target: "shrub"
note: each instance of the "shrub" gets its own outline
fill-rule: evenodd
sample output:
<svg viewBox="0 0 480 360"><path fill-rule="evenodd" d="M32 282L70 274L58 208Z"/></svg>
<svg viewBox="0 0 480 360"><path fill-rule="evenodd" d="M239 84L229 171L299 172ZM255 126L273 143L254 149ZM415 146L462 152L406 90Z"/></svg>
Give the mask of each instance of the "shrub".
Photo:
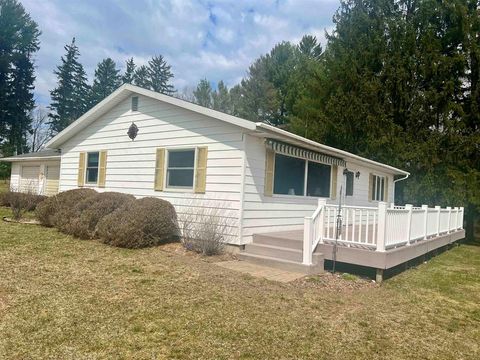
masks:
<svg viewBox="0 0 480 360"><path fill-rule="evenodd" d="M67 222L73 214L73 209L76 204L83 200L96 194L96 190L85 188L69 190L48 198L40 204L36 209L36 216L42 225L52 227L52 226L61 227Z"/></svg>
<svg viewBox="0 0 480 360"><path fill-rule="evenodd" d="M44 201L48 197L28 192L9 191L5 193L1 194L1 202L2 206L9 206L11 209L13 218L17 220L21 219L26 211L32 211L36 209L37 205Z"/></svg>
<svg viewBox="0 0 480 360"><path fill-rule="evenodd" d="M208 256L221 254L224 250L225 242L225 235L227 232L228 222L226 214L222 214L221 208L215 207L205 207L199 208L191 207L192 210L188 211L182 215L181 220L183 237L182 242L186 249Z"/></svg>
<svg viewBox="0 0 480 360"><path fill-rule="evenodd" d="M82 239L91 239L95 237L96 229L98 223L101 219L127 203L135 200L135 196L116 192L105 192L96 194L81 201L73 208L72 216L69 216L69 221L64 223L61 230L66 233L73 235Z"/></svg>
<svg viewBox="0 0 480 360"><path fill-rule="evenodd" d="M101 219L97 226L97 234L104 243L114 246L129 248L139 248L155 246L161 244L178 240L179 236L179 232L176 213L174 207L167 201L151 197L147 197L130 202Z"/></svg>

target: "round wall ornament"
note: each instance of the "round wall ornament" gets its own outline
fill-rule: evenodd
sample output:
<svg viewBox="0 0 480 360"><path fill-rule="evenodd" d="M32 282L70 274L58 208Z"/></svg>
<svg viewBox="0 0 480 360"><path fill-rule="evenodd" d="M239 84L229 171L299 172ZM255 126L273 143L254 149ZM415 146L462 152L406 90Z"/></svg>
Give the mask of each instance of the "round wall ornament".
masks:
<svg viewBox="0 0 480 360"><path fill-rule="evenodd" d="M129 128L127 133L130 139L133 141L136 137L138 133L138 129L139 130L137 126L133 121Z"/></svg>

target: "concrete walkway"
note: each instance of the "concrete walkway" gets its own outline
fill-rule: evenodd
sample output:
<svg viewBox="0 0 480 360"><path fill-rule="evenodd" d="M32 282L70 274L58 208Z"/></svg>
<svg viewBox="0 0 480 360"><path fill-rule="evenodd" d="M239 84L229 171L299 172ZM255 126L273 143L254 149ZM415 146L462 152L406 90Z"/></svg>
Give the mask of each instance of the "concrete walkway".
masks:
<svg viewBox="0 0 480 360"><path fill-rule="evenodd" d="M240 272L248 274L255 277L264 278L269 280L287 283L303 277L305 276L305 274L292 272L287 271L263 266L243 261L232 260L234 261L227 261L215 263L217 265L221 267Z"/></svg>

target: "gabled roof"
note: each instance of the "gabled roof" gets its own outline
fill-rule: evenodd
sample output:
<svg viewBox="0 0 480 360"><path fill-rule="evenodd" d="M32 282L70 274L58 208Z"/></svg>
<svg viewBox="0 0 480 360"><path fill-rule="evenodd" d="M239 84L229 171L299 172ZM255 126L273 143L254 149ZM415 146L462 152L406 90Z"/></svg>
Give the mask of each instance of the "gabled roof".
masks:
<svg viewBox="0 0 480 360"><path fill-rule="evenodd" d="M367 163L375 167L380 168L394 174L408 175L409 173L400 169L368 159L359 156L348 152L324 145L267 124L254 122L211 109L186 101L129 84L124 84L54 137L46 144L46 148L58 148L66 141L93 122L99 117L127 98L135 94L145 96L169 104L212 118L237 126L249 132L253 135L276 138L335 156L342 156L347 160Z"/></svg>
<svg viewBox="0 0 480 360"><path fill-rule="evenodd" d="M2 158L0 158L0 161L5 161L9 162L16 161L30 161L48 159L60 159L61 156L59 151L58 150L50 149L46 149L41 151L30 153L22 154L14 156Z"/></svg>

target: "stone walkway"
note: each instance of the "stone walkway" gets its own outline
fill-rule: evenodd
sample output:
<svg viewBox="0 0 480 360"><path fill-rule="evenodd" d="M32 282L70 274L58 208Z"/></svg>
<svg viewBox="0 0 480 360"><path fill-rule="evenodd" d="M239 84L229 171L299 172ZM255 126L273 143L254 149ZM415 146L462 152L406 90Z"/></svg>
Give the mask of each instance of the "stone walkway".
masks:
<svg viewBox="0 0 480 360"><path fill-rule="evenodd" d="M263 266L251 263L244 261L232 260L234 261L227 261L215 263L216 265L232 270L248 274L255 277L264 278L269 280L287 283L303 277L305 276L305 274L292 272L287 271Z"/></svg>

